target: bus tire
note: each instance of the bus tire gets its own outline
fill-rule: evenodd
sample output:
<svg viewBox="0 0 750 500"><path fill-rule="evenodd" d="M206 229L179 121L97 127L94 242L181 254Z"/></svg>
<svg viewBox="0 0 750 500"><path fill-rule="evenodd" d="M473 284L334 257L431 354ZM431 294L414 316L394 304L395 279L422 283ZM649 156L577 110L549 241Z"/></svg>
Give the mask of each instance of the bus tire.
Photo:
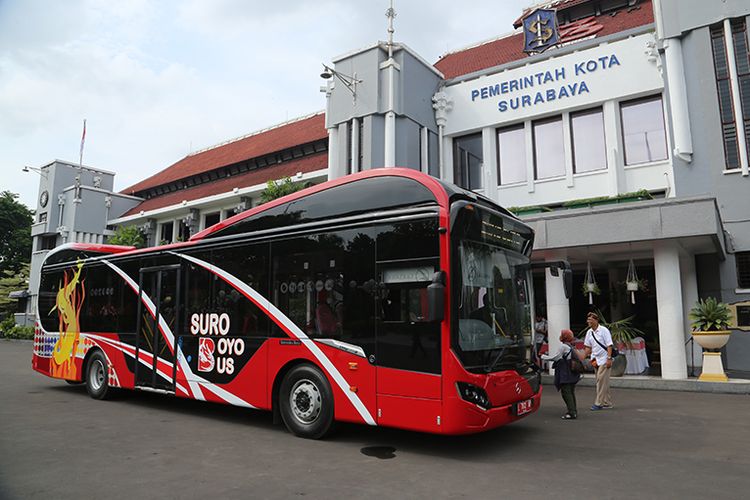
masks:
<svg viewBox="0 0 750 500"><path fill-rule="evenodd" d="M87 391L92 398L102 400L110 398L114 394L114 389L109 386L108 379L108 363L104 354L100 351L96 351L90 357L86 366L85 381Z"/></svg>
<svg viewBox="0 0 750 500"><path fill-rule="evenodd" d="M317 367L307 364L303 364L295 367L286 374L281 384L279 398L280 413L283 421L288 430L297 436L312 439L319 439L323 437L331 430L334 414L334 403L332 390L326 378Z"/></svg>

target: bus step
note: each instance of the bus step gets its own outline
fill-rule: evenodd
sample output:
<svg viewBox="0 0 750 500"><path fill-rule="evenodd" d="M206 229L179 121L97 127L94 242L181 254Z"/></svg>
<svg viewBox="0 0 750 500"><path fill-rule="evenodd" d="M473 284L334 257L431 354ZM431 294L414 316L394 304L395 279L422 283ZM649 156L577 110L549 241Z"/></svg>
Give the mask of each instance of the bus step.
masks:
<svg viewBox="0 0 750 500"><path fill-rule="evenodd" d="M167 390L155 388L147 386L135 386L135 389L138 390L149 392L159 393L160 394L172 395L176 394L174 390Z"/></svg>

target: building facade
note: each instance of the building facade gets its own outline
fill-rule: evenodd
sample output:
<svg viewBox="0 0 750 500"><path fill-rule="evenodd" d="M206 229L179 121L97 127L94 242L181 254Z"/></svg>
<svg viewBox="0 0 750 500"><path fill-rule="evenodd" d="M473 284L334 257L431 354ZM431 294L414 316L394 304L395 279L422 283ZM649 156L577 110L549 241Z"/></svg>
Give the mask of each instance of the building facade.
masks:
<svg viewBox="0 0 750 500"><path fill-rule="evenodd" d="M146 236L148 246L184 241L201 230L258 204L260 195L269 180L291 178L294 182L315 184L327 179L328 169L328 141L322 112L262 130L191 154L152 176L122 191L127 194L141 198L142 202L108 222L113 225L137 225Z"/></svg>
<svg viewBox="0 0 750 500"><path fill-rule="evenodd" d="M665 62L671 108L675 146L690 154L674 155L675 188L677 197L710 196L715 198L720 213L727 251L724 255L700 254L695 259L701 296L716 296L733 305L739 329L734 332L727 347L727 364L732 367L750 371L750 340L745 332L750 324L750 215L750 182L748 154L750 143L750 54L748 42L748 29L750 6L747 2L732 0L718 2L655 0L656 30L660 52Z"/></svg>
<svg viewBox="0 0 750 500"><path fill-rule="evenodd" d="M732 32L735 47L741 26L730 18L747 15L747 5L725 3L709 17L699 13L712 9L705 4L692 16L683 16L683 2L656 4L657 17L670 8L675 20L661 34L651 1L583 1L563 0L543 5L555 9L561 43L533 56L524 52L523 20L532 10L524 11L515 24L516 32L444 55L433 67L404 45L383 43L335 58L335 70L357 78L356 95L347 86L329 87L325 124L330 134L331 177L375 166L381 152L395 151L395 164L416 168L482 194L515 211L536 229L535 260L567 259L574 268L574 295L567 300L557 277L538 275L535 304L548 316L550 333L564 328L583 329L587 310L598 309L609 319L632 317L648 345L651 373L672 379L685 378L701 362L699 347L691 346L689 311L699 297L714 296L735 304L746 300L740 279L748 273L742 267L750 203L743 193L741 159L729 175L716 159L723 155L716 83L697 76L713 72L707 35L717 22L724 26L726 41ZM750 370L750 359L743 331L734 332L725 361L730 369ZM695 56L674 56L679 39L687 35L681 23L706 26ZM392 134L387 126L389 112L404 123L401 133ZM638 290L630 294L626 282L637 275ZM744 118L734 115L735 130L743 130ZM582 293L582 288L595 283L598 294ZM739 79L748 70L738 65ZM431 104L433 115L421 112ZM692 52L693 41L684 44ZM557 335L549 335L553 347Z"/></svg>
<svg viewBox="0 0 750 500"><path fill-rule="evenodd" d="M750 200L747 195L750 118L750 69L747 44L747 18L750 8L742 1L558 0L541 5L552 12L546 28L557 22L559 42L542 50L547 36L537 6L520 13L514 32L446 54L432 65L405 44L389 40L338 56L324 73L327 109L194 153L120 193L132 203L117 214L112 210L103 226L136 225L147 235L149 245L178 241L254 205L267 181L290 177L296 182L315 183L372 168L399 166L416 169L473 190L518 213L536 232L534 260L568 260L574 268L574 294L566 299L557 276L537 274L534 307L548 316L551 349L561 328L583 329L587 310L597 309L610 321L630 317L645 339L651 372L673 380L688 377L701 362L700 348L691 344L688 313L699 297L713 296L734 304L738 323L749 322L750 276ZM750 371L750 341L739 327L727 346L725 364L729 369ZM57 240L70 227L60 222L53 232Z"/></svg>
<svg viewBox="0 0 750 500"><path fill-rule="evenodd" d="M31 227L32 247L28 296L25 312L16 314L16 324L33 325L36 310L39 273L44 258L49 251L59 245L72 242L91 243L104 243L109 235L113 234L108 222L110 218L118 216L141 202L140 198L114 192L114 173L99 169L60 160L56 160L32 170L39 174L39 195L35 212L35 220Z"/></svg>

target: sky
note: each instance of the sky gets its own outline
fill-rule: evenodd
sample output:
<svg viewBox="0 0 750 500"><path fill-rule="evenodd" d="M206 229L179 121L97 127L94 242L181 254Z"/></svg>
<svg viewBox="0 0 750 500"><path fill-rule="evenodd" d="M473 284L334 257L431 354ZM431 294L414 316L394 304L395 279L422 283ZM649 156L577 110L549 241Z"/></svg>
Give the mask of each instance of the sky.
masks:
<svg viewBox="0 0 750 500"><path fill-rule="evenodd" d="M20 195L20 201L35 209L39 182L36 172L21 173L23 166L39 167L55 159L78 162L83 123L87 119L83 164L115 173L115 190L125 188L165 168L194 151L324 109L326 96L320 92L322 63L328 63L337 56L387 38L386 0L279 0L272 2L265 0L0 0L0 191L9 190ZM395 40L409 46L429 62L436 62L441 55L513 31L512 23L533 0L395 0Z"/></svg>

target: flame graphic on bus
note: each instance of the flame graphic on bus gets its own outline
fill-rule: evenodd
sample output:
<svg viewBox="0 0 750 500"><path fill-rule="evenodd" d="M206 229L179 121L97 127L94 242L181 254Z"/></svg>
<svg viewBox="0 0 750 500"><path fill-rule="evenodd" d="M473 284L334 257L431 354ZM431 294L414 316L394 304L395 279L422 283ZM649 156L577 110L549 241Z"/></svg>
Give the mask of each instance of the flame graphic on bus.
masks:
<svg viewBox="0 0 750 500"><path fill-rule="evenodd" d="M58 311L60 337L53 349L53 354L50 365L51 376L69 379L76 379L76 371L75 358L80 338L80 325L79 321L80 313L85 297L85 287L83 282L80 278L83 262L79 261L75 270L65 271L62 282L56 296L56 304L50 312Z"/></svg>

